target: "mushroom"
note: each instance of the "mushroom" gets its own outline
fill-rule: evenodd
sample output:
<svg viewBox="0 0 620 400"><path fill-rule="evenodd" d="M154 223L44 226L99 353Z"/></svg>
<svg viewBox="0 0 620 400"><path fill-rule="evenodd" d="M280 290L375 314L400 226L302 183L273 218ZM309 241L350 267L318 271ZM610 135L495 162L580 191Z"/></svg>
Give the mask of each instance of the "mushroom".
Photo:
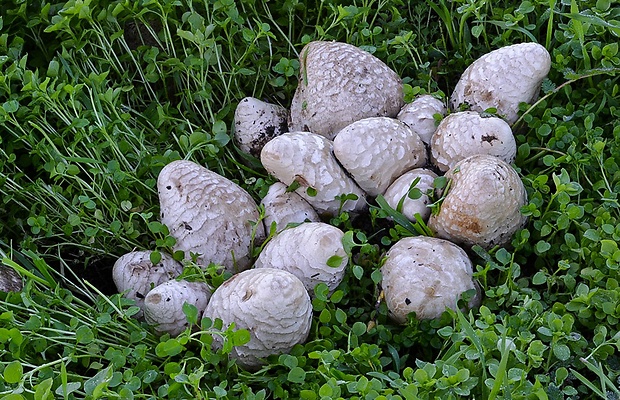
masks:
<svg viewBox="0 0 620 400"><path fill-rule="evenodd" d="M450 101L452 110L458 110L462 104L468 105L471 110L481 112L494 107L499 115L503 116L510 125L518 119L519 103L523 102L530 103L536 99L542 82L549 72L551 64L551 58L549 52L542 45L535 43L522 43L503 47L486 54L475 61L465 70L454 89Z"/></svg>
<svg viewBox="0 0 620 400"><path fill-rule="evenodd" d="M495 156L508 163L512 163L516 155L516 142L510 127L503 119L496 117L482 117L479 113L470 111L452 113L442 120L431 139L431 159L434 165L443 172L447 170L459 161L474 154L487 154Z"/></svg>
<svg viewBox="0 0 620 400"><path fill-rule="evenodd" d="M333 139L338 131L351 123L364 118L382 116L395 117L403 106L403 95L402 82L398 75L380 60L374 56L352 45L338 42L315 41L307 44L300 52L300 62L299 83L291 103L289 127L291 131L309 131Z"/></svg>
<svg viewBox="0 0 620 400"><path fill-rule="evenodd" d="M177 240L174 249L183 251L187 259L191 258L192 253L197 254L197 263L205 268L211 263L220 265L231 272L247 269L251 264L251 249L252 241L260 242L264 237L264 229L262 224L254 222L259 220L259 214L256 203L246 191L233 182L191 161L179 160L166 165L160 173L157 181L161 210L161 222L169 228L170 234Z"/></svg>
<svg viewBox="0 0 620 400"><path fill-rule="evenodd" d="M150 258L152 251L135 251L126 254L117 259L113 267L112 274L113 279L118 291L128 298L133 299L140 310L134 317L141 318L144 305L144 299L148 292L155 287L180 275L183 269L181 264L165 253L161 253L161 259L157 264L153 264Z"/></svg>
<svg viewBox="0 0 620 400"><path fill-rule="evenodd" d="M21 291L23 287L23 283L21 278L19 274L13 269L7 266L0 265L0 292L17 292Z"/></svg>
<svg viewBox="0 0 620 400"><path fill-rule="evenodd" d="M288 131L288 110L281 106L267 103L252 97L246 97L239 102L235 111L234 118L234 134L235 140L241 150L246 153L258 158L263 146L274 137Z"/></svg>
<svg viewBox="0 0 620 400"><path fill-rule="evenodd" d="M159 285L152 289L146 296L144 300L144 313L145 321L154 326L155 331L161 334L167 333L173 336L177 336L190 325L183 310L183 305L187 303L196 307L199 316L203 313L211 296L212 289L204 282L194 282L171 280Z"/></svg>
<svg viewBox="0 0 620 400"><path fill-rule="evenodd" d="M261 201L261 205L263 205L265 210L264 223L268 232L274 222L276 225L276 232L283 230L288 224L301 223L307 221L316 222L320 221L319 216L311 205L298 194L293 191L288 191L286 185L280 182L276 182L270 186L266 195Z"/></svg>
<svg viewBox="0 0 620 400"><path fill-rule="evenodd" d="M216 289L203 315L213 320L221 319L225 328L234 322L237 329L247 329L250 334L250 341L244 345L234 347L229 355L246 369L255 369L262 365L261 359L273 354L287 353L297 344L304 342L309 334L312 318L312 306L310 298L302 282L290 272L271 268L260 268L247 270L233 276ZM222 337L214 335L213 347L217 349L223 347Z"/></svg>
<svg viewBox="0 0 620 400"><path fill-rule="evenodd" d="M313 296L315 286L321 283L325 283L331 292L342 282L348 260L342 241L344 234L341 230L331 225L320 222L306 223L287 229L277 235L266 244L255 263L254 268L274 268L289 271L300 279L311 296Z"/></svg>
<svg viewBox="0 0 620 400"><path fill-rule="evenodd" d="M365 206L365 194L345 172L332 154L333 145L331 141L320 135L307 132L289 132L275 138L265 145L261 153L261 162L266 170L284 184L298 186L295 191L316 209L319 214L334 215L340 210L345 211L361 211ZM341 196L353 194L358 198L354 200L348 199L341 205Z"/></svg>
<svg viewBox="0 0 620 400"><path fill-rule="evenodd" d="M436 319L447 309L456 309L458 301L464 292L478 288L474 282L472 264L464 250L447 240L422 236L404 238L395 243L387 253L385 261L381 268L382 280L381 285L390 316L396 323L406 324L408 314L414 311L417 319ZM479 304L481 297L477 294L469 302L468 306L473 307Z"/></svg>
<svg viewBox="0 0 620 400"><path fill-rule="evenodd" d="M459 162L445 175L451 182L450 187L442 203L438 214L431 215L428 225L439 237L467 246L479 245L485 249L508 244L513 234L525 225L527 219L520 211L527 201L527 195L523 184L517 173L510 165L496 157L488 155L473 155Z"/></svg>
<svg viewBox="0 0 620 400"><path fill-rule="evenodd" d="M388 188L384 194L384 197L389 206L400 212L412 222L417 221L415 216L417 213L424 222L428 221L432 210L428 207L430 200L428 193L433 191L434 185L434 181L437 176L433 171L422 168L418 168L407 172L395 180ZM415 198L409 197L409 193L414 188L419 190L420 197ZM418 180L414 187L411 186ZM400 206L402 200L402 205Z"/></svg>
<svg viewBox="0 0 620 400"><path fill-rule="evenodd" d="M419 136L406 125L396 119L384 117L374 117L360 120L352 123L341 130L334 139L333 148L334 155L359 186L371 196L381 195L395 179L410 169L426 165L426 149Z"/></svg>
<svg viewBox="0 0 620 400"><path fill-rule="evenodd" d="M437 127L437 123L435 117L435 113L444 117L447 111L446 107L442 101L431 95L422 95L415 98L413 102L406 104L397 115L397 119L404 123L417 133L421 140L426 144L430 144L430 140Z"/></svg>

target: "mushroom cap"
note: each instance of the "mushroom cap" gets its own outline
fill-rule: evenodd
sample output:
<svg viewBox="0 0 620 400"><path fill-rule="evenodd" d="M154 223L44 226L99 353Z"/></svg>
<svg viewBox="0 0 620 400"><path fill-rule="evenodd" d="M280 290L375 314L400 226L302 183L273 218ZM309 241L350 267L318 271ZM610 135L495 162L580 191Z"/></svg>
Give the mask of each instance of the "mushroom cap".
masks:
<svg viewBox="0 0 620 400"><path fill-rule="evenodd" d="M21 291L23 287L23 283L20 275L13 269L6 266L0 265L0 292L17 292Z"/></svg>
<svg viewBox="0 0 620 400"><path fill-rule="evenodd" d="M459 161L472 155L479 154L487 154L495 156L508 163L512 163L515 159L517 147L515 139L510 126L503 119L496 117L482 117L479 113L471 111L457 112L449 115L441 121L431 140L431 159L433 164L444 173Z"/></svg>
<svg viewBox="0 0 620 400"><path fill-rule="evenodd" d="M262 365L261 359L273 354L288 353L294 345L306 341L311 326L312 316L312 306L310 298L302 282L290 272L271 268L260 268L247 270L233 276L216 289L203 315L213 320L220 318L225 328L234 322L236 328L249 330L251 339L245 345L234 347L229 356L234 359L244 368L253 369ZM222 338L215 334L213 344L215 348L222 348Z"/></svg>
<svg viewBox="0 0 620 400"><path fill-rule="evenodd" d="M287 191L287 186L280 182L274 182L270 187L265 197L260 201L265 210L264 222L267 232L274 221L276 224L276 232L283 230L288 224L295 223L301 223L306 221L317 222L321 220L312 206L298 194L293 191Z"/></svg>
<svg viewBox="0 0 620 400"><path fill-rule="evenodd" d="M306 132L290 132L278 136L265 145L261 153L261 162L266 170L284 184L289 185L296 181L299 186L294 191L315 208L319 214L333 215L340 209L341 201L335 197L354 193L359 199L355 200L347 200L342 207L342 211L359 211L365 208L365 194L347 174L338 163L332 152L333 143L322 135ZM316 189L316 194L307 192L310 188Z"/></svg>
<svg viewBox="0 0 620 400"><path fill-rule="evenodd" d="M509 243L513 234L525 225L527 218L519 211L527 202L527 194L519 175L510 165L496 157L488 155L473 155L459 162L444 175L453 181L437 215L431 215L428 225L439 237L467 246L479 245L488 250L496 245L503 246Z"/></svg>
<svg viewBox="0 0 620 400"><path fill-rule="evenodd" d="M426 144L430 144L431 137L437 128L437 125L434 116L435 114L446 115L447 110L444 102L431 95L422 95L415 98L413 102L406 104L397 115L397 119L404 123L417 133L421 140Z"/></svg>
<svg viewBox="0 0 620 400"><path fill-rule="evenodd" d="M335 290L343 279L348 259L342 241L344 234L341 230L331 225L320 222L302 224L298 226L286 229L274 237L265 246L255 263L254 268L274 268L289 271L300 279L311 296L313 296L315 286L321 283L325 283L331 291ZM337 267L329 266L328 261L333 257L340 257Z"/></svg>
<svg viewBox="0 0 620 400"><path fill-rule="evenodd" d="M175 250L183 250L187 259L191 258L191 253L199 254L197 263L205 267L212 263L224 266L226 270L231 272L247 269L251 263L251 243L254 226L251 221L259 221L259 214L257 206L250 194L233 182L191 161L179 160L166 165L160 173L157 181L161 212L161 222L169 228L170 234L176 239ZM260 224L256 226L255 241L260 242L264 237L264 227Z"/></svg>
<svg viewBox="0 0 620 400"><path fill-rule="evenodd" d="M535 43L521 43L500 48L484 55L475 61L465 70L454 89L450 100L451 110L458 110L461 104L468 104L471 110L481 112L489 108L497 108L497 115L502 115L510 125L518 119L519 103L523 102L530 103L536 99L542 82L549 72L551 64L551 58L549 52L542 45Z"/></svg>
<svg viewBox="0 0 620 400"><path fill-rule="evenodd" d="M402 82L399 76L378 58L352 45L337 42L315 41L307 44L300 52L300 61L299 84L292 100L289 126L291 131L309 131L332 139L339 130L353 122L367 117L384 116L395 117L403 105L403 95Z"/></svg>
<svg viewBox="0 0 620 400"><path fill-rule="evenodd" d="M428 221L432 210L426 206L430 203L430 199L427 193L433 190L434 186L434 181L437 176L433 171L422 168L418 168L407 172L395 180L388 188L384 194L384 198L390 207L397 209L399 203L403 198L402 208L400 212L411 221L416 221L415 214L419 214L423 221ZM412 183L419 178L419 182L414 186L421 191L422 195L418 199L413 199L408 196Z"/></svg>
<svg viewBox="0 0 620 400"><path fill-rule="evenodd" d="M196 307L198 311L198 316L202 314L206 307L212 292L211 288L205 283L201 282L194 282L171 280L161 284L150 291L146 296L144 300L144 316L147 323L154 325L154 329L161 334L168 333L172 336L176 336L185 330L188 326L187 318L183 310L183 304L187 303Z"/></svg>
<svg viewBox="0 0 620 400"><path fill-rule="evenodd" d="M234 118L234 137L237 144L242 151L255 157L260 157L260 152L265 144L274 137L288 131L288 110L281 106L268 103L252 97L246 97L239 102L235 111Z"/></svg>
<svg viewBox="0 0 620 400"><path fill-rule="evenodd" d="M390 316L395 322L402 324L407 323L407 315L415 311L417 319L431 319L438 318L447 309L457 309L457 303L463 292L473 289L478 289L472 278L473 273L472 264L464 250L449 241L431 237L420 236L403 238L393 245L386 255L386 261L381 268L382 280L382 287ZM477 295L469 302L469 307L473 307L479 304L480 299Z"/></svg>
<svg viewBox="0 0 620 400"><path fill-rule="evenodd" d="M160 262L154 265L150 259L151 251L135 251L126 254L117 259L113 267L112 273L113 279L119 293L127 292L123 296L135 300L136 305L142 310L135 316L139 319L142 315L142 311L144 307L144 299L148 292L155 287L180 275L183 269L182 265L167 254L161 252L161 257Z"/></svg>
<svg viewBox="0 0 620 400"><path fill-rule="evenodd" d="M405 124L394 118L382 117L371 117L354 122L340 130L334 139L333 148L334 155L359 186L371 196L376 196L385 192L388 186L399 176L410 169L426 165L426 148L418 135Z"/></svg>

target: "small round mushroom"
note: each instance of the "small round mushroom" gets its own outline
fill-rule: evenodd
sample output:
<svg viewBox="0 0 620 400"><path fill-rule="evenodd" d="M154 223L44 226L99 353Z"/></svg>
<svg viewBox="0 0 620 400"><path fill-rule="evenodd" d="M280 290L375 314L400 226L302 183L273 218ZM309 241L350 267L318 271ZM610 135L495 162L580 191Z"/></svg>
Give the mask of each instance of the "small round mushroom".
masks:
<svg viewBox="0 0 620 400"><path fill-rule="evenodd" d="M21 291L23 287L23 283L21 278L19 274L13 269L6 266L0 265L0 292L17 292Z"/></svg>
<svg viewBox="0 0 620 400"><path fill-rule="evenodd" d="M406 104L397 115L397 119L404 123L417 133L421 140L429 146L431 137L437 128L437 124L435 118L435 113L445 117L447 110L445 104L440 100L431 95L422 95L415 98L413 102Z"/></svg>
<svg viewBox="0 0 620 400"><path fill-rule="evenodd" d="M161 334L167 333L173 336L177 336L189 326L187 318L183 310L183 305L186 303L195 306L198 311L198 315L202 314L206 308L212 293L211 289L205 282L194 282L170 280L152 289L147 295L144 300L144 313L145 321L154 326L155 331Z"/></svg>
<svg viewBox="0 0 620 400"><path fill-rule="evenodd" d="M258 158L263 146L274 137L288 131L288 110L281 106L268 103L252 97L246 97L239 102L235 111L234 120L234 135L236 142L241 150L246 153Z"/></svg>
<svg viewBox="0 0 620 400"><path fill-rule="evenodd" d="M487 250L495 246L503 246L509 243L513 234L525 225L527 218L519 211L527 202L527 192L518 174L510 165L496 157L488 155L473 155L459 162L444 176L451 180L451 185L442 203L438 214L431 215L428 226L440 237L465 246L479 245Z"/></svg>
<svg viewBox="0 0 620 400"><path fill-rule="evenodd" d="M306 340L311 326L312 316L312 306L310 298L302 282L290 272L271 268L260 268L247 270L233 276L216 289L203 315L213 320L220 318L225 328L234 322L237 329L248 329L251 339L245 345L234 347L230 356L246 369L256 369L262 365L261 359L273 354L289 353L293 346ZM214 334L213 344L216 349L222 347L222 338Z"/></svg>
<svg viewBox="0 0 620 400"><path fill-rule="evenodd" d="M260 201L265 210L264 224L268 232L273 222L276 224L276 232L283 230L289 224L296 223L300 223L308 221L313 222L319 222L320 218L314 209L310 204L294 191L287 191L287 186L280 182L276 182L270 186L265 197Z"/></svg>
<svg viewBox="0 0 620 400"><path fill-rule="evenodd" d="M459 161L472 155L479 154L487 154L495 156L508 163L512 163L516 155L516 142L510 126L503 119L496 117L482 117L479 113L470 111L452 113L442 120L431 139L431 159L433 164L443 172L446 171Z"/></svg>
<svg viewBox="0 0 620 400"><path fill-rule="evenodd" d="M450 101L452 110L458 110L461 104L466 104L474 111L482 112L490 108L497 108L497 114L503 116L510 125L518 119L519 102L531 103L536 99L542 82L549 72L551 64L551 58L549 52L542 45L535 43L521 43L500 48L484 55L475 61L465 70L454 89Z"/></svg>
<svg viewBox="0 0 620 400"><path fill-rule="evenodd" d="M433 191L435 178L437 178L437 174L430 170L422 168L417 168L406 173L399 177L389 186L384 195L385 200L391 207L400 212L411 221L416 221L415 215L418 214L423 221L428 221L432 210L427 206L431 202L428 193ZM420 191L420 197L411 199L408 195L412 188L412 185L417 179L418 181L414 187ZM402 200L402 208L397 207Z"/></svg>
<svg viewBox="0 0 620 400"><path fill-rule="evenodd" d="M309 131L333 139L338 131L351 123L364 118L380 116L396 117L403 105L402 81L399 76L378 58L352 45L338 42L315 41L307 44L300 52L300 62L299 83L291 104L290 131Z"/></svg>
<svg viewBox="0 0 620 400"><path fill-rule="evenodd" d="M414 311L417 319L436 319L447 309L456 309L458 301L463 293L477 287L472 277L473 271L472 264L464 250L449 241L430 237L418 236L404 238L395 243L386 255L385 264L381 267L382 281L382 287L390 316L394 321L400 324L406 323L408 314ZM473 307L479 304L480 298L478 294L470 300L468 306Z"/></svg>
<svg viewBox="0 0 620 400"><path fill-rule="evenodd" d="M126 254L117 259L113 267L112 273L113 279L118 291L128 298L133 299L141 311L134 316L140 319L144 305L144 298L150 290L159 285L175 278L181 274L183 269L181 264L165 253L161 253L161 259L155 266L150 259L151 251L135 251Z"/></svg>
<svg viewBox="0 0 620 400"><path fill-rule="evenodd" d="M373 117L357 121L343 128L335 137L333 147L334 155L355 181L368 195L373 196L384 193L388 186L399 176L410 169L423 166L427 160L426 149L419 136L406 125L396 119L384 117Z"/></svg>
<svg viewBox="0 0 620 400"><path fill-rule="evenodd" d="M234 272L246 269L251 265L251 253L252 235L255 234L254 241L260 243L265 235L263 225L254 226L259 217L257 205L249 193L233 182L191 161L179 160L166 165L160 173L157 182L161 211L161 222L169 228L170 235L176 239L175 250L183 250L187 259L191 259L191 253L198 254L197 263L205 268L211 263L222 265L227 271Z"/></svg>
<svg viewBox="0 0 620 400"><path fill-rule="evenodd" d="M266 244L255 263L254 268L273 268L285 270L292 273L300 279L311 296L313 296L315 286L324 282L332 292L342 282L348 260L342 241L344 234L341 230L331 225L320 222L313 223L305 223L298 226L286 229L277 235Z"/></svg>

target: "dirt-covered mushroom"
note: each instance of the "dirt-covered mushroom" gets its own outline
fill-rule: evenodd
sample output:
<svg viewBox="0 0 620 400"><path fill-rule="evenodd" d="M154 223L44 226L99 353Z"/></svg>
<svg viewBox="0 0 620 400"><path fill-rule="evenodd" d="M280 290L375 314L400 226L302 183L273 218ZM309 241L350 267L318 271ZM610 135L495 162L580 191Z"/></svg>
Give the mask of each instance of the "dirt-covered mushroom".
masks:
<svg viewBox="0 0 620 400"><path fill-rule="evenodd" d="M150 291L144 299L144 317L146 322L154 326L154 329L161 334L168 333L172 336L176 336L185 330L189 325L185 314L183 311L183 304L187 303L196 307L199 316L203 313L211 296L212 290L205 282L194 282L171 280L161 284Z"/></svg>
<svg viewBox="0 0 620 400"><path fill-rule="evenodd" d="M437 176L434 172L428 169L420 168L416 168L402 175L391 184L383 195L388 205L401 213L411 221L416 221L415 215L418 214L422 220L426 222L430 216L431 210L428 206L430 199L428 193L433 191L434 185L434 181ZM411 191L412 196L409 195Z"/></svg>
<svg viewBox="0 0 620 400"><path fill-rule="evenodd" d="M234 134L235 140L240 149L244 152L258 158L262 147L270 140L274 137L288 131L288 110L281 106L268 103L252 97L246 97L239 102L235 111L234 118Z"/></svg>
<svg viewBox="0 0 620 400"><path fill-rule="evenodd" d="M312 306L310 297L299 278L287 271L270 268L260 268L247 270L233 276L216 289L204 313L204 317L222 320L224 328L235 322L237 329L248 329L251 339L245 345L234 347L229 356L234 359L242 366L248 369L254 369L262 365L261 359L273 354L287 353L295 345L305 341L309 333L312 317ZM214 334L214 348L222 348L222 339Z"/></svg>
<svg viewBox="0 0 620 400"><path fill-rule="evenodd" d="M475 61L464 71L451 96L450 102L452 110L458 110L461 104L467 104L471 110L481 112L491 108L496 108L498 114L504 117L508 123L513 124L518 118L519 102L531 103L537 98L542 82L549 72L551 64L551 58L549 52L542 45L535 43L521 43L500 48L484 55Z"/></svg>
<svg viewBox="0 0 620 400"><path fill-rule="evenodd" d="M243 270L251 265L251 246L253 238L257 244L264 238L264 229L262 224L255 224L259 219L257 204L247 192L235 183L191 161L179 160L166 165L160 173L157 182L161 211L161 222L169 228L170 234L176 239L175 250L183 250L187 259L191 259L191 253L198 254L197 263L202 266L207 266L211 263L221 265L231 272Z"/></svg>
<svg viewBox="0 0 620 400"><path fill-rule="evenodd" d="M496 117L483 117L479 113L470 111L452 113L442 120L431 139L431 159L433 164L442 171L445 172L459 161L472 155L479 154L487 154L495 156L508 163L512 163L516 155L516 142L510 126L503 119Z"/></svg>
<svg viewBox="0 0 620 400"><path fill-rule="evenodd" d="M472 277L473 273L472 264L464 250L449 241L430 237L418 236L404 238L395 243L386 255L385 264L381 267L382 281L382 287L390 316L395 321L402 324L406 323L408 314L414 311L417 319L431 319L438 318L447 309L456 309L459 300L464 292L477 288ZM469 302L468 306L473 307L479 304L480 298L477 292Z"/></svg>
<svg viewBox="0 0 620 400"><path fill-rule="evenodd" d="M435 113L445 117L447 110L445 105L442 101L431 95L422 95L415 98L413 102L406 104L397 115L397 119L404 123L417 133L421 140L426 144L430 144L430 140L437 127L437 123L435 117Z"/></svg>
<svg viewBox="0 0 620 400"><path fill-rule="evenodd" d="M307 44L300 52L300 62L299 83L291 104L290 131L309 131L332 139L339 130L353 122L364 118L380 116L396 117L403 105L402 82L398 75L380 60L372 55L352 45L338 42L315 41Z"/></svg>
<svg viewBox="0 0 620 400"><path fill-rule="evenodd" d="M320 222L314 223L305 223L298 226L286 229L277 235L266 244L255 263L254 268L273 268L285 270L292 273L300 279L312 297L315 286L324 282L332 292L342 281L348 260L342 241L344 234L341 230L331 225Z"/></svg>
<svg viewBox="0 0 620 400"><path fill-rule="evenodd" d="M293 191L289 191L287 186L280 182L276 182L270 186L266 195L261 201L265 211L264 222L267 231L269 231L272 223L276 223L276 233L285 228L288 224L295 223L301 223L306 221L317 222L321 220L312 206L298 194Z"/></svg>
<svg viewBox="0 0 620 400"><path fill-rule="evenodd" d="M340 130L334 139L333 148L334 155L359 186L371 196L381 195L395 179L407 171L426 164L427 159L425 146L417 134L411 130L408 126L396 119L385 117L371 117L354 122Z"/></svg>
<svg viewBox="0 0 620 400"><path fill-rule="evenodd" d="M333 215L341 209L341 196L351 194L357 195L357 200L347 199L342 207L342 211L361 211L365 206L365 194L347 174L338 163L332 152L333 142L320 135L307 132L289 132L275 138L265 145L261 153L261 162L266 170L284 184L297 186L295 191L316 209L319 214Z"/></svg>
<svg viewBox="0 0 620 400"><path fill-rule="evenodd" d="M21 278L19 274L14 270L6 266L0 265L0 292L17 292L21 291L23 287L23 283Z"/></svg>
<svg viewBox="0 0 620 400"><path fill-rule="evenodd" d="M438 236L462 245L471 246L477 244L487 249L508 244L513 234L526 223L527 218L521 213L521 208L527 203L527 194L519 175L510 165L496 157L488 155L473 155L459 162L444 175L452 182L437 214L431 215L428 225Z"/></svg>
<svg viewBox="0 0 620 400"><path fill-rule="evenodd" d="M125 297L135 300L137 306L142 310L144 304L144 299L148 292L155 287L180 275L183 269L181 264L165 253L161 253L160 261L156 264L152 263L150 258L152 251L135 251L126 254L117 259L113 267L112 274L114 283L120 293L124 293ZM141 311L134 316L139 319L143 313Z"/></svg>

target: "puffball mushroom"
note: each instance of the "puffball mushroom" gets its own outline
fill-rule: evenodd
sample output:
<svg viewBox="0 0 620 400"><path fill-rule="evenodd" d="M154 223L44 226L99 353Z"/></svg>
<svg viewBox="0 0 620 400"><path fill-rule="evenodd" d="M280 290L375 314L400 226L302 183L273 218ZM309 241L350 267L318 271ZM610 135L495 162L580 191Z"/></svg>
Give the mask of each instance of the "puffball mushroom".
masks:
<svg viewBox="0 0 620 400"><path fill-rule="evenodd" d="M281 106L268 103L252 97L246 97L239 102L235 111L234 118L234 134L235 140L241 150L246 153L258 158L263 146L274 137L288 131L288 110Z"/></svg>
<svg viewBox="0 0 620 400"><path fill-rule="evenodd" d="M183 311L183 304L187 303L196 307L200 316L203 313L211 296L212 289L205 282L194 282L170 280L152 289L146 296L144 300L144 313L145 321L154 327L155 331L161 334L168 333L172 336L177 336L188 327L187 317Z"/></svg>
<svg viewBox="0 0 620 400"><path fill-rule="evenodd" d="M312 206L298 194L293 191L287 191L287 186L280 182L276 182L270 186L266 195L261 201L261 205L263 205L265 210L264 223L268 232L273 222L276 224L276 233L285 228L288 224L295 223L301 223L306 221L319 222L320 218Z"/></svg>
<svg viewBox="0 0 620 400"><path fill-rule="evenodd" d="M509 243L513 234L525 225L527 218L519 211L527 202L527 192L518 174L510 165L496 157L488 155L473 155L459 162L444 175L452 182L437 215L431 215L428 225L439 237L467 246L479 245L488 250L496 245L503 246Z"/></svg>
<svg viewBox="0 0 620 400"><path fill-rule="evenodd" d="M128 298L133 299L141 311L134 316L139 319L142 315L142 311L144 307L144 299L148 292L155 287L167 281L174 279L182 273L183 268L181 264L165 253L161 253L161 259L157 264L153 264L150 259L151 251L135 251L126 254L117 259L113 267L112 274L113 279L118 291Z"/></svg>
<svg viewBox="0 0 620 400"><path fill-rule="evenodd" d="M310 297L299 278L287 271L270 268L260 268L247 270L233 276L216 289L203 315L213 320L220 318L225 328L234 322L237 329L247 329L250 334L250 341L244 345L234 347L230 356L246 369L255 369L262 365L261 359L273 354L288 353L295 344L303 343L307 338L312 322L312 306ZM216 349L222 347L222 338L214 334L213 344Z"/></svg>
<svg viewBox="0 0 620 400"><path fill-rule="evenodd" d="M191 161L179 160L166 165L159 174L157 184L161 210L161 222L169 228L170 234L177 240L174 249L183 251L189 260L192 252L198 254L197 263L205 267L212 263L224 266L227 271L233 272L247 269L251 263L251 247L253 232L255 242L261 242L265 235L262 223L255 226L260 217L257 206L250 194L233 182Z"/></svg>
<svg viewBox="0 0 620 400"><path fill-rule="evenodd" d="M451 113L441 121L431 139L431 159L433 164L443 172L447 170L459 161L474 154L487 154L495 156L508 163L512 163L516 155L516 142L510 126L503 119L496 117L482 117L479 113L471 111Z"/></svg>
<svg viewBox="0 0 620 400"><path fill-rule="evenodd" d="M337 197L349 194L357 195L357 200L347 200L342 207L342 211L361 211L365 206L365 194L345 172L335 158L332 152L333 143L322 135L306 132L288 132L273 139L265 145L261 153L261 162L266 170L284 184L289 185L300 185L294 191L314 207L319 214L332 215L338 212L341 206L341 200Z"/></svg>
<svg viewBox="0 0 620 400"><path fill-rule="evenodd" d="M404 238L395 243L387 253L385 262L381 268L382 279L381 283L390 317L397 323L402 324L406 323L408 314L415 311L417 319L436 319L447 309L456 309L458 301L463 293L469 290L477 288L473 280L473 271L472 264L464 250L449 241L431 237L418 236ZM477 295L470 300L469 307L473 307L479 304L481 298Z"/></svg>
<svg viewBox="0 0 620 400"><path fill-rule="evenodd" d="M23 287L23 283L21 278L19 274L14 270L6 266L0 265L0 292L17 292L21 291Z"/></svg>
<svg viewBox="0 0 620 400"><path fill-rule="evenodd" d="M338 132L333 143L333 151L335 156L356 182L369 196L376 196L384 192L394 179L410 169L426 165L426 149L419 136L406 125L396 119L384 117L373 117L364 119L351 123Z"/></svg>
<svg viewBox="0 0 620 400"><path fill-rule="evenodd" d="M291 131L309 131L333 139L338 131L351 123L364 118L382 116L395 117L403 106L403 95L402 82L399 76L378 58L350 44L335 42L315 41L307 44L300 52L300 62L299 83L291 103L289 127Z"/></svg>
<svg viewBox="0 0 620 400"><path fill-rule="evenodd" d="M519 102L530 103L536 99L542 82L549 72L551 64L551 58L549 52L542 45L535 43L522 43L503 47L486 54L475 61L466 69L460 78L451 96L450 102L452 110L458 110L461 104L468 104L471 110L481 112L490 108L497 108L497 115L502 115L510 125L518 119Z"/></svg>
<svg viewBox="0 0 620 400"><path fill-rule="evenodd" d="M344 234L341 230L331 225L320 222L304 223L298 226L286 229L274 237L265 246L255 263L254 268L274 268L289 271L300 279L311 296L313 296L315 286L321 283L325 283L331 292L342 282L348 260L342 241Z"/></svg>
<svg viewBox="0 0 620 400"><path fill-rule="evenodd" d="M446 107L442 101L430 95L422 95L415 98L413 102L406 104L397 115L397 119L404 123L417 133L421 140L426 144L430 144L431 137L437 128L437 124L435 118L435 113L445 117L447 111Z"/></svg>
<svg viewBox="0 0 620 400"><path fill-rule="evenodd" d="M427 193L433 190L434 186L434 181L437 176L433 171L422 168L418 168L407 172L399 177L391 184L383 195L389 206L401 212L406 218L413 222L416 221L415 215L418 214L423 221L428 221L432 210L426 206L430 203L430 199ZM412 184L417 179L419 179L414 188L418 189L421 193L420 197L411 199L408 195L412 188ZM398 206L402 199L402 208L399 210Z"/></svg>

